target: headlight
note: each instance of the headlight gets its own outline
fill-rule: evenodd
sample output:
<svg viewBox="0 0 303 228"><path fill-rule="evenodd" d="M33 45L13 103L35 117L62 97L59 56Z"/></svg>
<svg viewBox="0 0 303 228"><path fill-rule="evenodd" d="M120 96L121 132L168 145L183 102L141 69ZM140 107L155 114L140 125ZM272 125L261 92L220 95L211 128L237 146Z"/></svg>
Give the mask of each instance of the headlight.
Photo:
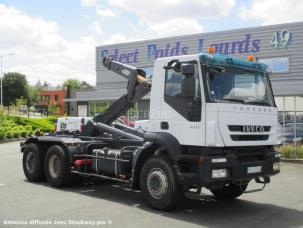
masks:
<svg viewBox="0 0 303 228"><path fill-rule="evenodd" d="M213 169L212 172L212 178L226 178L228 176L228 172L227 169Z"/></svg>

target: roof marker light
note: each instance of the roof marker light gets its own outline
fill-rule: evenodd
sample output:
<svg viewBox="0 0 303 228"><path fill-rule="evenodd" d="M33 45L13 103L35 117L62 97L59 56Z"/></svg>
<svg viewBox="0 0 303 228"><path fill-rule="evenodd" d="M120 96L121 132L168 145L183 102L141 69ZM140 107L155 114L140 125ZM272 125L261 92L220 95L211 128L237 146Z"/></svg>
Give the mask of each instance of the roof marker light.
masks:
<svg viewBox="0 0 303 228"><path fill-rule="evenodd" d="M208 49L208 53L215 53L215 51L214 47L208 47L207 51Z"/></svg>
<svg viewBox="0 0 303 228"><path fill-rule="evenodd" d="M252 55L248 55L247 58L248 61L253 62L254 60L254 56Z"/></svg>

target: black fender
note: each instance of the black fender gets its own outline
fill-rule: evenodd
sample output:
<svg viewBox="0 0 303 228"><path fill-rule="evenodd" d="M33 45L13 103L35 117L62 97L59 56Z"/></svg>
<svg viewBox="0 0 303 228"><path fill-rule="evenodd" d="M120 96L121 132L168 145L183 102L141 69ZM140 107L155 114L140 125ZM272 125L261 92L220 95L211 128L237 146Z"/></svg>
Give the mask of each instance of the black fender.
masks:
<svg viewBox="0 0 303 228"><path fill-rule="evenodd" d="M56 140L57 138L50 136L39 136L37 137L30 137L25 140L25 141L20 143L21 148L21 152L22 154L25 149L26 145L33 143L38 145L40 149L40 152L44 154L43 155L44 157L46 153L49 147L50 147L53 145L57 145L61 146L64 150L66 154L66 155L69 159L71 163L72 161L72 159L69 152L68 153L68 148L66 144L62 141L60 140Z"/></svg>
<svg viewBox="0 0 303 228"><path fill-rule="evenodd" d="M163 148L167 153L172 162L176 164L178 160L181 153L181 147L179 141L172 135L168 133L164 132L160 132L156 133L144 133L144 140L145 142L143 146L138 148L134 155L132 163L132 171L131 175L134 189L139 189L139 181L141 168L143 167L144 163L149 157L153 156L158 148Z"/></svg>
<svg viewBox="0 0 303 228"><path fill-rule="evenodd" d="M36 137L30 137L28 138L23 142L20 143L21 151L21 153L23 153L25 149L26 145L30 144L31 143L37 143L38 141Z"/></svg>
<svg viewBox="0 0 303 228"><path fill-rule="evenodd" d="M160 146L161 147L165 148L170 158L174 163L179 159L181 152L181 146L179 142L174 136L169 133L165 132L160 132L156 133L150 132L152 133L148 133L144 134L144 141L147 142L151 142L156 144Z"/></svg>

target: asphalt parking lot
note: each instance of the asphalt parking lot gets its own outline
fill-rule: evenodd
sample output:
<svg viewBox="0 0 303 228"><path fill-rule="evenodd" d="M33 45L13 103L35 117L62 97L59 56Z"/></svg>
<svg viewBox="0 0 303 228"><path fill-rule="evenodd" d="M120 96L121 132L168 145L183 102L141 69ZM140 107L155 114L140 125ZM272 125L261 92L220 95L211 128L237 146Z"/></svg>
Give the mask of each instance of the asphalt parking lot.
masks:
<svg viewBox="0 0 303 228"><path fill-rule="evenodd" d="M139 192L134 192L126 186L120 186L114 183L105 182L97 182L83 183L76 186L63 189L55 189L50 187L45 183L34 184L26 181L23 173L18 141L13 143L0 144L0 227L142 227L146 228L151 227L230 227L303 227L303 164L282 164L282 173L272 178L272 183L266 187L264 191L260 192L242 195L239 199L231 202L222 202L214 200L212 196L206 192L196 199L187 199L184 205L171 212L161 212L150 209L145 204L143 198ZM255 188L257 184L250 184L249 189ZM19 223L19 225L10 225L9 223ZM91 223L83 225L86 221Z"/></svg>

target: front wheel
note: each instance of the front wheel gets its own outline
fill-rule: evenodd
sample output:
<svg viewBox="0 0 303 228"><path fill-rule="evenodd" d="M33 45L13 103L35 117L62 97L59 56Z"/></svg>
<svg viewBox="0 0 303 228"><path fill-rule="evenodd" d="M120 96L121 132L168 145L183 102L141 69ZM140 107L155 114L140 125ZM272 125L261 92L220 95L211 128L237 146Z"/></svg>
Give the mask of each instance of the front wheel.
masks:
<svg viewBox="0 0 303 228"><path fill-rule="evenodd" d="M248 185L248 183L238 184L231 183L231 184L224 185L222 188L216 189L211 190L211 191L217 199L227 200L234 199L242 195L245 191Z"/></svg>
<svg viewBox="0 0 303 228"><path fill-rule="evenodd" d="M145 163L141 171L140 178L140 188L148 204L152 207L159 210L170 210L175 208L184 198L184 192L182 186L177 181L171 164L167 158L163 156L158 156L150 159Z"/></svg>

